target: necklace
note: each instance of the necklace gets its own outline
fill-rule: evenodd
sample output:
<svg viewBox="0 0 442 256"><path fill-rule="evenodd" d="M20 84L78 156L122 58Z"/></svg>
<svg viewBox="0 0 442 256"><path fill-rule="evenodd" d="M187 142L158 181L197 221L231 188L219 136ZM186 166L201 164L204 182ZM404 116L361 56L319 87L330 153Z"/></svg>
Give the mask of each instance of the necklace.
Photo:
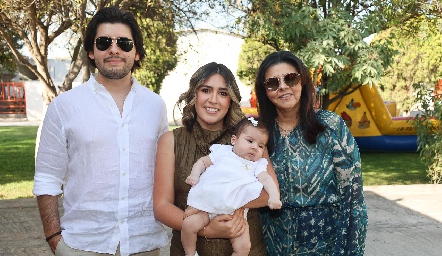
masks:
<svg viewBox="0 0 442 256"><path fill-rule="evenodd" d="M291 129L287 129L289 130L283 128L280 124L277 118L276 117L275 121L277 124L279 128L282 133L280 133L284 136L287 136L289 134L296 128L297 124L295 124Z"/></svg>

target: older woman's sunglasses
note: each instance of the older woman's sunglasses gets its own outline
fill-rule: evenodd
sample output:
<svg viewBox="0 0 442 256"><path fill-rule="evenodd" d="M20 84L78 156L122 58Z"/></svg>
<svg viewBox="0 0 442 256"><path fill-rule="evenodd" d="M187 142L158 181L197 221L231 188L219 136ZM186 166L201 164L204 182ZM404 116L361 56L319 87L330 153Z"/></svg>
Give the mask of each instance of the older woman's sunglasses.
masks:
<svg viewBox="0 0 442 256"><path fill-rule="evenodd" d="M103 51L107 50L112 44L114 40L115 40L118 47L122 50L126 52L130 52L133 48L133 42L131 39L123 37L117 38L116 39L109 37L99 37L95 40L95 44L98 50Z"/></svg>
<svg viewBox="0 0 442 256"><path fill-rule="evenodd" d="M284 75L281 77L272 77L265 80L264 84L265 88L269 91L276 91L279 89L281 82L281 78L283 78L284 82L287 86L292 87L299 83L300 79L300 74L296 73L292 72L294 73L288 73Z"/></svg>

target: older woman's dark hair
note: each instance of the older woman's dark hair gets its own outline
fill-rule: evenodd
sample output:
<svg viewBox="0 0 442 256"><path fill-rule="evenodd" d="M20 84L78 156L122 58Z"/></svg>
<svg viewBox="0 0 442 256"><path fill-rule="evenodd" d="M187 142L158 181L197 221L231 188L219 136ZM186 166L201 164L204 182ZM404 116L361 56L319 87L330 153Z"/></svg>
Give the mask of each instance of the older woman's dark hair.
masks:
<svg viewBox="0 0 442 256"><path fill-rule="evenodd" d="M299 124L302 129L304 138L309 144L315 144L317 139L317 135L325 130L325 126L317 120L314 108L314 99L313 95L314 89L309 70L307 68L300 59L288 51L278 51L267 56L262 62L258 70L255 82L255 90L258 101L258 109L259 115L267 125L270 137L267 147L270 154L273 152L274 143L275 121L277 114L276 106L270 101L266 94L266 88L264 87L265 75L268 69L276 64L285 63L294 67L300 75L302 88L300 103Z"/></svg>
<svg viewBox="0 0 442 256"><path fill-rule="evenodd" d="M84 44L84 48L87 53L93 51L94 41L97 33L97 29L99 25L105 23L118 24L124 24L130 27L131 33L136 51L139 55L139 60L135 61L131 71L133 72L135 68L141 67L141 62L146 55L142 34L136 19L131 13L122 10L117 7L114 6L110 7L106 7L98 11L93 17L89 23L86 29ZM88 56L90 65L91 64L95 69L96 67L95 61Z"/></svg>
<svg viewBox="0 0 442 256"><path fill-rule="evenodd" d="M231 100L229 109L224 119L224 127L232 132L235 126L244 116L240 106L241 97L237 83L233 74L225 65L212 62L199 68L192 76L189 83L189 87L187 91L181 94L174 107L180 109L182 113L182 121L183 125L188 131L192 131L197 115L195 105L197 97L197 93L199 89L212 75L217 74L221 75L225 80L228 92Z"/></svg>

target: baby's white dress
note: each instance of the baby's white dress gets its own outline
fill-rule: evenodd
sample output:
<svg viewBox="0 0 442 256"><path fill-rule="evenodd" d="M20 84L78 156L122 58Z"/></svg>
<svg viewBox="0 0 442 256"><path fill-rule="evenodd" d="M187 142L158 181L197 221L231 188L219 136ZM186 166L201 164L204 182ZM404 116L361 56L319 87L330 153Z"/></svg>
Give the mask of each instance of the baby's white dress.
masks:
<svg viewBox="0 0 442 256"><path fill-rule="evenodd" d="M187 204L197 209L213 214L230 214L247 203L259 197L263 187L257 178L258 174L266 170L268 162L264 157L255 162L244 159L232 152L233 146L227 145L214 144L210 148L211 153L209 155L213 165L209 166L201 176L199 182L189 190Z"/></svg>

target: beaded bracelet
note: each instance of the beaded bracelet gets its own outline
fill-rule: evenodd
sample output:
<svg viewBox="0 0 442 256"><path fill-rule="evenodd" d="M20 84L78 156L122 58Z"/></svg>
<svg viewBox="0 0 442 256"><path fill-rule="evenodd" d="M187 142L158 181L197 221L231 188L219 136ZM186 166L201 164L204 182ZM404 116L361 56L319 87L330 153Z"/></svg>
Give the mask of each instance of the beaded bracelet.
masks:
<svg viewBox="0 0 442 256"><path fill-rule="evenodd" d="M206 234L205 225L203 228L203 234L206 241L209 242L210 240L211 239L207 238Z"/></svg>
<svg viewBox="0 0 442 256"><path fill-rule="evenodd" d="M53 234L46 238L46 242L50 242L48 241L55 237L61 234L63 232L61 230Z"/></svg>

